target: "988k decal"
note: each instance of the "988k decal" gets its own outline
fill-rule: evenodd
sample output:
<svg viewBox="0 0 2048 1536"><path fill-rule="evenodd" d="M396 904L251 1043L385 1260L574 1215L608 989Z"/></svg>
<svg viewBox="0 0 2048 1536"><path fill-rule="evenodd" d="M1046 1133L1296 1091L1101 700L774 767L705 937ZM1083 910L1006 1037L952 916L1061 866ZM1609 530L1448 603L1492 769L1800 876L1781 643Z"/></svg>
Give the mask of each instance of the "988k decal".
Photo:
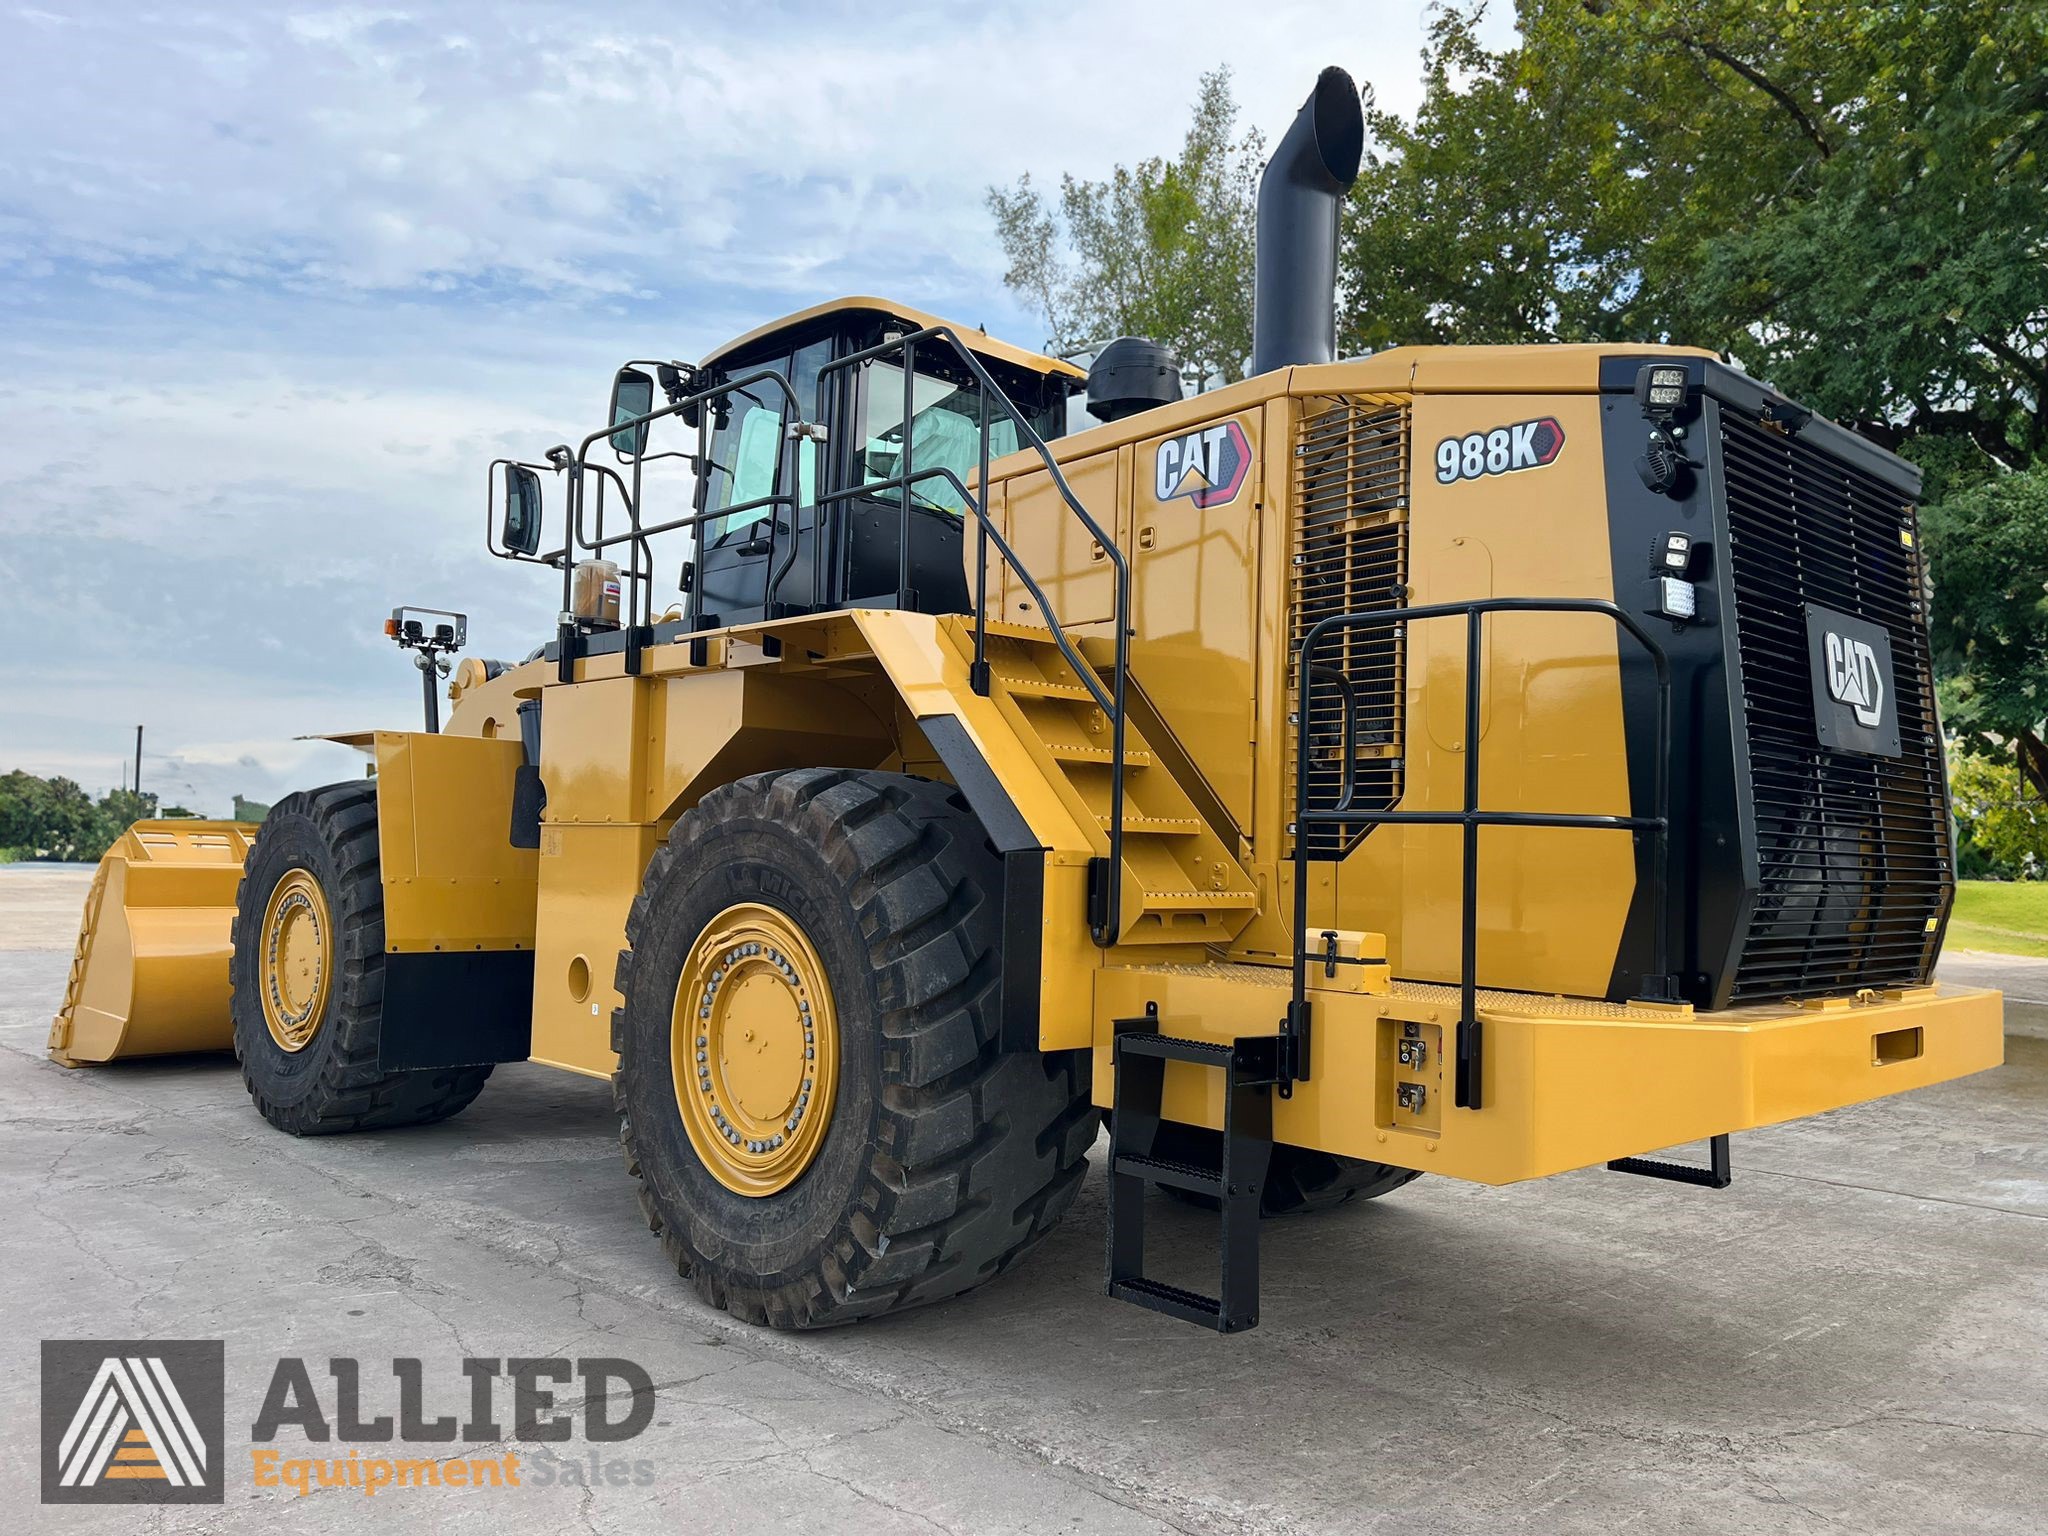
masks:
<svg viewBox="0 0 2048 1536"><path fill-rule="evenodd" d="M1555 460L1565 441L1565 432L1555 418L1545 417L1442 439L1434 450L1437 482L1448 485L1458 481L1547 466Z"/></svg>

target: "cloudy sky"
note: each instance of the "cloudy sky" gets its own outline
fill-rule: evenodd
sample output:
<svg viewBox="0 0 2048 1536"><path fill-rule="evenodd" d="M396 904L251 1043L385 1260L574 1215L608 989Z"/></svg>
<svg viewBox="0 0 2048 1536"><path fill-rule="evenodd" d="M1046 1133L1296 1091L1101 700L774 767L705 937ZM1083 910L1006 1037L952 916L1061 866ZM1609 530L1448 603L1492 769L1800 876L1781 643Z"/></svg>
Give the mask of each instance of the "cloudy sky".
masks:
<svg viewBox="0 0 2048 1536"><path fill-rule="evenodd" d="M1176 145L1200 71L1228 62L1247 118L1277 138L1321 65L1336 61L1404 111L1417 100L1423 3L1041 2L1033 5L457 4L392 8L273 4L0 3L0 441L11 481L0 510L0 768L67 773L96 791L115 786L137 722L147 725L144 785L203 812L360 772L355 753L293 739L306 732L417 723L417 679L378 628L399 601L468 610L475 654L522 655L546 634L557 599L539 573L494 562L481 549L483 466L498 452L532 453L596 424L611 371L626 356L695 356L760 321L844 292L880 292L1030 344L1040 327L1004 290L982 193L1024 171L1090 173Z"/></svg>

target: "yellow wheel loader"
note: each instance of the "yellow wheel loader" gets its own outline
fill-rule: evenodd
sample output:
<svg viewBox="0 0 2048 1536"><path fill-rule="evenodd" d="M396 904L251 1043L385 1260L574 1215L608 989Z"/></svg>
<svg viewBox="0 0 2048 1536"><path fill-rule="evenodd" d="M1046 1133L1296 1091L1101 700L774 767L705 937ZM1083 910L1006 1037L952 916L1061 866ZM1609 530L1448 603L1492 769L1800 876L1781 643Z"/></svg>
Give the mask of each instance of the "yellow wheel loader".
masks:
<svg viewBox="0 0 2048 1536"><path fill-rule="evenodd" d="M1063 1216L1108 1111L1109 1292L1224 1332L1257 1323L1260 1216L1372 1199L1428 1172L1497 1185L1595 1165L1718 1188L1729 1180L1729 1135L1983 1070L2002 1060L2000 997L1933 980L1955 873L1911 466L1695 349L1617 345L1425 348L1334 358L1336 216L1363 149L1358 92L1330 69L1277 149L1260 186L1253 377L1188 398L1165 350L1128 337L1080 368L876 298L827 303L747 334L702 360L626 364L602 426L531 461L490 466L486 544L561 580L559 626L523 661L460 660L461 616L400 611L389 628L422 668L429 728L355 735L375 778L287 798L261 827L143 823L105 861L50 1049L67 1063L232 1045L261 1113L299 1135L423 1123L459 1111L497 1063L528 1059L611 1081L647 1220L709 1303L780 1328L834 1324L956 1295L1006 1271ZM1218 1285L1197 1293L1146 1268L1147 1185L1218 1213ZM1653 1149L1702 1139L1704 1166L1650 1162Z"/></svg>

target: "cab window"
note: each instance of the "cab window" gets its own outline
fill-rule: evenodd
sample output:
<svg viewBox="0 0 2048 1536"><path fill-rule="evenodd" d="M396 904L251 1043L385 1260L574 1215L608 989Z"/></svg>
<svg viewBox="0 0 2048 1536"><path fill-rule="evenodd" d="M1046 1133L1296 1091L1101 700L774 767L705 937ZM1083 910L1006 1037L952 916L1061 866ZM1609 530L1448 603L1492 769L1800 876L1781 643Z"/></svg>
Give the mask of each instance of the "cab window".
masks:
<svg viewBox="0 0 2048 1536"><path fill-rule="evenodd" d="M712 432L706 473L706 511L741 505L769 496L775 491L780 451L787 434L788 398L773 383L765 381L731 394L728 424ZM822 340L797 349L793 357L771 364L791 383L801 411L818 413L818 374L831 355L831 341ZM797 445L797 497L801 506L814 505L818 470L818 443L807 439ZM707 526L706 541L713 541L768 518L772 507L764 505L712 520ZM751 372L764 364L751 363L742 371Z"/></svg>
<svg viewBox="0 0 2048 1536"><path fill-rule="evenodd" d="M913 381L910 428L912 476L936 469L948 470L964 484L971 485L979 471L980 391L976 382L961 383L919 371ZM882 481L900 472L904 449L904 371L898 364L878 360L868 366L859 475L866 485ZM958 488L942 475L916 479L911 488L913 503L962 516L967 508ZM990 422L990 458L1017 450L1020 441L1014 422L997 406ZM894 491L881 490L877 496L894 501Z"/></svg>

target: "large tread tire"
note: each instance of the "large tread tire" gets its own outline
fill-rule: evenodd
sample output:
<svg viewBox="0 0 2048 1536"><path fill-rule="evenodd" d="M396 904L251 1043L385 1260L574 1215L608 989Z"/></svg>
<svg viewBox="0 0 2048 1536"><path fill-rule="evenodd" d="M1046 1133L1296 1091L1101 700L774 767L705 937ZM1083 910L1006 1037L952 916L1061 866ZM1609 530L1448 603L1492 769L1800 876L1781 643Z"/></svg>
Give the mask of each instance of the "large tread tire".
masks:
<svg viewBox="0 0 2048 1536"><path fill-rule="evenodd" d="M1275 1144L1261 1201L1262 1218L1327 1211L1357 1200L1370 1200L1399 1189L1420 1176L1419 1170L1344 1157L1299 1146ZM1220 1159L1220 1133L1204 1127L1165 1125L1160 1129L1161 1156L1212 1166ZM1161 1185L1169 1197L1208 1209L1218 1208L1213 1197Z"/></svg>
<svg viewBox="0 0 2048 1536"><path fill-rule="evenodd" d="M625 1004L614 1013L615 1093L627 1170L641 1180L641 1208L672 1262L706 1302L748 1322L793 1330L835 1325L954 1297L1007 1271L1054 1227L1073 1200L1099 1126L1081 1053L1004 1052L998 1048L1001 865L973 814L953 786L896 774L808 768L752 776L714 790L680 820L652 862L632 910L615 980ZM672 1010L682 968L699 934L724 909L741 902L770 903L798 922L821 958L833 990L840 1064L831 1125L811 1164L787 1187L769 1196L738 1195L713 1177L693 1149L677 1107L671 1067Z"/></svg>
<svg viewBox="0 0 2048 1536"><path fill-rule="evenodd" d="M1372 1200L1407 1185L1422 1175L1419 1170L1350 1158L1294 1146L1276 1146L1261 1204L1261 1216L1304 1214L1331 1210L1355 1201Z"/></svg>
<svg viewBox="0 0 2048 1536"><path fill-rule="evenodd" d="M386 1072L377 1068L384 980L384 929L375 789L366 783L348 783L290 795L273 807L253 844L238 888L231 972L234 1042L245 1085L258 1110L271 1124L294 1135L322 1135L427 1124L449 1118L475 1099L491 1073L490 1066ZM293 869L307 869L317 881L333 921L332 974L325 1006L311 1039L296 1053L283 1049L265 1023L260 990L260 936L268 901L282 878Z"/></svg>

